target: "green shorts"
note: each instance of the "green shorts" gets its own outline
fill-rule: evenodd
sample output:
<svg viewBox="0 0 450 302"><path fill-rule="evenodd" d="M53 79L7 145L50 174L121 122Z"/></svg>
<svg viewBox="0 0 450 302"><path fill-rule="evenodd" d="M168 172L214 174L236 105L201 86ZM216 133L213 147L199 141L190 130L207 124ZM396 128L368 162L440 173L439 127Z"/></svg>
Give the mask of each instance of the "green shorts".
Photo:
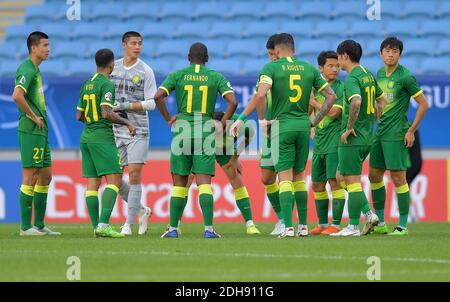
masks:
<svg viewBox="0 0 450 302"><path fill-rule="evenodd" d="M363 163L370 151L370 146L338 146L338 157L339 161L338 166L338 170L342 176L361 175Z"/></svg>
<svg viewBox="0 0 450 302"><path fill-rule="evenodd" d="M271 151L272 149L272 159L275 164L275 170L278 172L287 170L292 168L299 172L304 171L307 163L309 150L310 132L308 131L291 131L287 132L283 132L279 134L278 150L272 141Z"/></svg>
<svg viewBox="0 0 450 302"><path fill-rule="evenodd" d="M123 174L122 165L117 147L114 142L111 143L81 143L80 147L82 155L82 176L85 178L99 178L105 175L116 174Z"/></svg>
<svg viewBox="0 0 450 302"><path fill-rule="evenodd" d="M336 173L338 165L338 154L336 151L335 153L321 154L313 154L312 165L312 182L327 182L328 179L336 179Z"/></svg>
<svg viewBox="0 0 450 302"><path fill-rule="evenodd" d="M409 168L411 164L410 159L409 152L403 141L380 141L377 137L371 147L370 156L370 167L384 170L401 171L405 171Z"/></svg>
<svg viewBox="0 0 450 302"><path fill-rule="evenodd" d="M273 170L274 172L275 168L271 157L271 141L270 137L263 136L263 140L260 151L260 168L265 169Z"/></svg>
<svg viewBox="0 0 450 302"><path fill-rule="evenodd" d="M211 142L211 146L202 147L205 143L205 139L187 139L185 140L180 140L175 143L172 140L170 160L170 165L171 173L184 176L190 175L191 173L198 174L215 175L215 161L216 159L214 141ZM197 144L194 142L197 141Z"/></svg>
<svg viewBox="0 0 450 302"><path fill-rule="evenodd" d="M232 156L233 155L216 155L216 160L219 165L222 166L226 165L231 160Z"/></svg>
<svg viewBox="0 0 450 302"><path fill-rule="evenodd" d="M21 163L23 168L40 168L51 167L51 152L48 141L48 137L20 132L18 132L19 144L20 151L21 157Z"/></svg>

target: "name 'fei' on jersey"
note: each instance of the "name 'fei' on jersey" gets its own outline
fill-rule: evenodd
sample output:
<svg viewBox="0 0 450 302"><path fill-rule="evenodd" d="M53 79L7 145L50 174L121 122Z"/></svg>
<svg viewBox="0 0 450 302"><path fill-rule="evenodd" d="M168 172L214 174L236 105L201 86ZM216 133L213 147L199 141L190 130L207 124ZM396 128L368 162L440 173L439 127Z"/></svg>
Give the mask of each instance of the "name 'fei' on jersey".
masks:
<svg viewBox="0 0 450 302"><path fill-rule="evenodd" d="M114 69L109 79L114 83L116 95L116 102L131 102L129 103L140 102L152 99L156 92L156 84L153 70L144 62L142 60L138 59L136 63L131 66L124 66L123 58L116 61ZM137 128L136 136L148 136L149 134L148 118L147 111L138 111L126 110L129 121ZM125 125L113 124L114 134L116 138L131 138L128 128Z"/></svg>

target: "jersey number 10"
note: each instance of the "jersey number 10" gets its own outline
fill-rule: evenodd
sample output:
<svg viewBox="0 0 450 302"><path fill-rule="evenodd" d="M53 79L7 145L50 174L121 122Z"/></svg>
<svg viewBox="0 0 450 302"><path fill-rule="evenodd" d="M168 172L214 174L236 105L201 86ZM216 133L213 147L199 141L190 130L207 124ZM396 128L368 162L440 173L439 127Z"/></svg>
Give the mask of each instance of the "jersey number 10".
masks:
<svg viewBox="0 0 450 302"><path fill-rule="evenodd" d="M372 87L367 87L366 86L365 91L367 94L367 98L368 102L367 107L367 113L368 115L373 114L375 113L374 102L376 91L375 86L370 86Z"/></svg>

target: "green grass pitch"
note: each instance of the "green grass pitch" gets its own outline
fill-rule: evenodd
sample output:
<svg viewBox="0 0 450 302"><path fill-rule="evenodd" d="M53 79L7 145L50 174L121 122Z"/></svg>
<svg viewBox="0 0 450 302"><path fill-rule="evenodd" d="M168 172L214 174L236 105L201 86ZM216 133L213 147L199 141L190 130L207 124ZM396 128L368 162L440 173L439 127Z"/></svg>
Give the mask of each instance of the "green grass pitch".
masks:
<svg viewBox="0 0 450 302"><path fill-rule="evenodd" d="M134 236L123 239L94 238L90 225L52 225L55 230L63 232L62 237L19 237L17 224L0 224L0 281L67 281L66 274L68 267L66 263L69 256L78 256L81 263L81 281L288 281L368 281L366 273L369 267L366 260L370 256L378 256L381 260L381 281L450 281L450 223L423 223L410 225L410 236L392 237L381 235L347 238L315 237L288 239L279 239L268 235L274 224L259 224L263 235L248 237L242 224L216 224L215 228L224 238L209 240L202 239L202 224L182 224L182 236L177 239L161 239L160 235L165 228L165 224L150 224L149 233L143 237Z"/></svg>

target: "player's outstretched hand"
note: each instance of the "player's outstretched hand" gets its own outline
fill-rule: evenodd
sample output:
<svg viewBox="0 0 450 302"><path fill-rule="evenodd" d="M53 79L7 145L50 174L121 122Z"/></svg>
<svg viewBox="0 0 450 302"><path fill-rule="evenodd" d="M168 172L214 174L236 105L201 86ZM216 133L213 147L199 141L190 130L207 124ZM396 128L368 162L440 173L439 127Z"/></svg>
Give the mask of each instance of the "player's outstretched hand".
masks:
<svg viewBox="0 0 450 302"><path fill-rule="evenodd" d="M407 148L411 148L413 146L415 139L415 134L411 131L408 130L405 135L404 139L404 143Z"/></svg>
<svg viewBox="0 0 450 302"><path fill-rule="evenodd" d="M353 136L357 136L355 131L352 127L352 129L347 129L341 136L341 140L343 144L348 144L347 138L352 134Z"/></svg>
<svg viewBox="0 0 450 302"><path fill-rule="evenodd" d="M229 133L231 137L236 137L238 136L238 132L239 128L243 125L244 122L241 120L236 120L231 126L229 132Z"/></svg>
<svg viewBox="0 0 450 302"><path fill-rule="evenodd" d="M128 127L130 135L133 137L136 135L136 130L137 130L135 126L132 124L130 124L126 127Z"/></svg>
<svg viewBox="0 0 450 302"><path fill-rule="evenodd" d="M113 110L116 111L120 111L124 110L129 109L130 105L130 103L128 102L125 102L121 103L116 103L118 104L114 105Z"/></svg>

